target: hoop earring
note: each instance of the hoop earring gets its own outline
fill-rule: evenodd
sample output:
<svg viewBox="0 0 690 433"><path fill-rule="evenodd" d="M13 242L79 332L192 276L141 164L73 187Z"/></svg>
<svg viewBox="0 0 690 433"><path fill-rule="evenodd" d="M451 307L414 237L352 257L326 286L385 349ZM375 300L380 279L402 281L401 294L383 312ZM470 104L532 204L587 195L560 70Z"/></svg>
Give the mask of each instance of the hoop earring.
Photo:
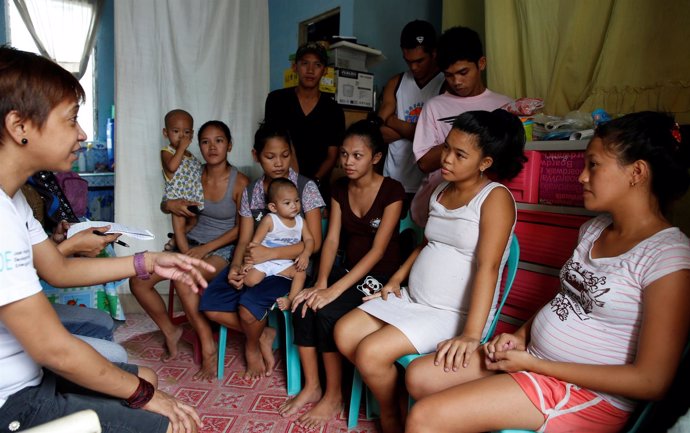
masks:
<svg viewBox="0 0 690 433"><path fill-rule="evenodd" d="M22 138L21 140L21 144L24 145L28 144L28 139L26 138Z"/></svg>

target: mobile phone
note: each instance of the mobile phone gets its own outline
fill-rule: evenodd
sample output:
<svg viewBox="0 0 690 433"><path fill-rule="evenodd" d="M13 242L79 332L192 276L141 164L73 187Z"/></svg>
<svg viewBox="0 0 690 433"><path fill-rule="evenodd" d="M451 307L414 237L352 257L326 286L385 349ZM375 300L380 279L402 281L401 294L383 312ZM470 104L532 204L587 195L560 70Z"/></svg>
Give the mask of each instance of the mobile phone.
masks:
<svg viewBox="0 0 690 433"><path fill-rule="evenodd" d="M187 207L189 211L197 215L199 215L201 211L197 205L192 205Z"/></svg>

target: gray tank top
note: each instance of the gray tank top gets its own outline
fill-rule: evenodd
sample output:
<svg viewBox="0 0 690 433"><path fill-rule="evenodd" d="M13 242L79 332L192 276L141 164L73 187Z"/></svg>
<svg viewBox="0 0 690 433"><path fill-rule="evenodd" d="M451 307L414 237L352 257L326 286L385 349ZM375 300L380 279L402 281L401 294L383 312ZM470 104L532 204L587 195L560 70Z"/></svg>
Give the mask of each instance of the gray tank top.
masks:
<svg viewBox="0 0 690 433"><path fill-rule="evenodd" d="M204 208L201 212L198 217L197 223L187 235L188 238L203 244L207 243L217 238L227 231L232 229L236 224L237 207L232 197L238 171L232 166L225 195L218 201L213 201L206 199L204 202Z"/></svg>

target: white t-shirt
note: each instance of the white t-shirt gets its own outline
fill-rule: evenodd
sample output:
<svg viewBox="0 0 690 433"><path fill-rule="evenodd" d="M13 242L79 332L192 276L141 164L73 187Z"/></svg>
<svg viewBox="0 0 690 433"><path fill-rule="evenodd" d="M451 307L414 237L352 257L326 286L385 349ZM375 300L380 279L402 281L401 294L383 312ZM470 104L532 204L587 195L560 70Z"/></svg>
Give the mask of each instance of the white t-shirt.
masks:
<svg viewBox="0 0 690 433"><path fill-rule="evenodd" d="M402 76L396 92L396 117L405 122L416 124L426 101L433 97L438 95L444 80L444 75L440 72L423 87L419 87L410 71L406 71ZM406 193L415 193L418 189L424 175L418 167L412 149L412 141L405 138L389 143L387 156L385 161L383 174L402 183Z"/></svg>
<svg viewBox="0 0 690 433"><path fill-rule="evenodd" d="M447 92L429 99L424 106L416 128L413 144L413 149L417 162L432 148L443 143L452 128L452 123L457 116L468 111L493 111L514 100L506 96L486 89L481 95L466 97L460 97ZM428 216L430 195L443 180L439 169L427 175L423 181L411 205L412 218L420 226L425 226Z"/></svg>
<svg viewBox="0 0 690 433"><path fill-rule="evenodd" d="M33 264L32 246L44 241L47 237L39 222L33 216L32 210L20 190L11 198L0 188L0 307L24 299L41 291L38 277ZM0 322L0 407L4 404L8 397L26 387L38 385L42 379L42 369L26 352L11 332Z"/></svg>
<svg viewBox="0 0 690 433"><path fill-rule="evenodd" d="M690 269L690 241L678 228L674 227L663 230L644 240L628 251L616 257L591 258L591 248L604 229L612 223L609 215L602 215L584 224L580 230L579 243L571 257L562 268L560 274L561 290L551 302L543 307L535 317L531 329L528 351L539 358L557 361L601 365L620 365L632 363L635 359L643 309L643 293L645 288L660 278L682 269ZM634 401L619 396L597 393L616 407L628 411L634 408Z"/></svg>

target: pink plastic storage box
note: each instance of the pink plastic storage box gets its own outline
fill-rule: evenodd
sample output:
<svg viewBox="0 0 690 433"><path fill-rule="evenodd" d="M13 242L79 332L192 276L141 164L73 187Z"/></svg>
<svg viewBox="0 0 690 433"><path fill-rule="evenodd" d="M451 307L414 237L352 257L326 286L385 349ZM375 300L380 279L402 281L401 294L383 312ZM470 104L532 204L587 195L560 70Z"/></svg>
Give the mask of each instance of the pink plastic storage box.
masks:
<svg viewBox="0 0 690 433"><path fill-rule="evenodd" d="M520 241L520 260L558 269L567 261L576 245L580 226L590 218L585 216L569 215L535 211L518 210L518 220L515 231Z"/></svg>
<svg viewBox="0 0 690 433"><path fill-rule="evenodd" d="M504 181L503 184L509 188L514 197L517 202L530 203L537 203L539 194L540 168L541 154L536 151L525 151L525 154L528 159L520 173L516 177L509 181Z"/></svg>
<svg viewBox="0 0 690 433"><path fill-rule="evenodd" d="M494 334L497 335L502 332L514 332L518 325L509 322L522 323L530 318L554 297L560 287L560 283L558 277L550 275L542 274L523 269L518 269L517 275L501 314L514 320L500 321Z"/></svg>
<svg viewBox="0 0 690 433"><path fill-rule="evenodd" d="M539 203L551 205L583 206L583 189L581 184L579 183L578 178L584 167L584 152L580 151L548 151L541 153L541 159L539 189Z"/></svg>

